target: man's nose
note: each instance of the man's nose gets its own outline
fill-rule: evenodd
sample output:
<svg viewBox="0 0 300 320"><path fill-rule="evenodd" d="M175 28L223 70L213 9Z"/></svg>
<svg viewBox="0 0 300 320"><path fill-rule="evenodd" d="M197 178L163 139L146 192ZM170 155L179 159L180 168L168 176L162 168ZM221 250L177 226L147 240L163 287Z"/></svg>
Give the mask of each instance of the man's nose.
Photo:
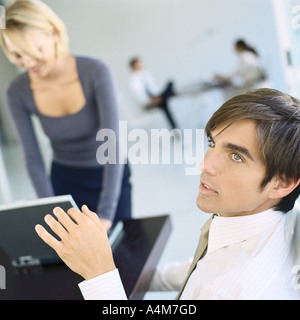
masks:
<svg viewBox="0 0 300 320"><path fill-rule="evenodd" d="M201 172L206 173L212 175L216 175L217 171L217 158L218 160L217 153L214 151L216 150L208 150L205 156L203 161L200 163L199 168Z"/></svg>

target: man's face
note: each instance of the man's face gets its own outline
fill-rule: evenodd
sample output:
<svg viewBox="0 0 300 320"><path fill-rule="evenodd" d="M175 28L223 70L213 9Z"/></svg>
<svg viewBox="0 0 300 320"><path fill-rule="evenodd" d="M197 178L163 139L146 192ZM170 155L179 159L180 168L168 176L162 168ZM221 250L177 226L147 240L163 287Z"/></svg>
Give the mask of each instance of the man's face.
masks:
<svg viewBox="0 0 300 320"><path fill-rule="evenodd" d="M202 173L197 200L197 205L201 211L212 213L218 213L222 216L232 216L247 215L261 212L275 206L278 202L278 200L270 198L271 192L276 185L276 180L272 179L262 191L260 187L266 173L266 168L262 161L260 152L256 137L255 122L248 120L243 120L235 123L222 131L226 126L218 128L211 133L212 140L209 145L209 149L206 154L204 160L200 165Z"/></svg>
<svg viewBox="0 0 300 320"><path fill-rule="evenodd" d="M135 71L139 71L143 70L143 62L141 60L137 60L134 64L133 66L133 70Z"/></svg>

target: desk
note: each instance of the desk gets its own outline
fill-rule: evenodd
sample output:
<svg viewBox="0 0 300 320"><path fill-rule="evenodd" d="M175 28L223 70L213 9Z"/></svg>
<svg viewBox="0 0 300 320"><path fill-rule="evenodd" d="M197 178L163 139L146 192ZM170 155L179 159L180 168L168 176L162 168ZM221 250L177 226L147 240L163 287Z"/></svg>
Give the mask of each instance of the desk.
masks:
<svg viewBox="0 0 300 320"><path fill-rule="evenodd" d="M124 221L123 229L118 236L112 247L115 263L119 271L128 298L134 300L143 298L149 287L154 271L171 231L171 221L168 215L162 216ZM0 300L82 300L83 298L79 289L78 285L83 279L78 275L73 272L63 263L44 266L35 266L25 270L16 275L16 271L10 267L7 257L0 252L0 265L4 266L6 270L6 290L0 290Z"/></svg>

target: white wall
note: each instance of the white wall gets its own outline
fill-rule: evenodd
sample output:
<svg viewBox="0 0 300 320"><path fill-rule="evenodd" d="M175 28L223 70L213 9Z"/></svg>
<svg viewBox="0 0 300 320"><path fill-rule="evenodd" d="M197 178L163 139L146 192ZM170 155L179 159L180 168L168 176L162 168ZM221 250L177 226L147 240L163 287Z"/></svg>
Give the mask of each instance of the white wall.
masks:
<svg viewBox="0 0 300 320"><path fill-rule="evenodd" d="M138 54L143 56L147 66L152 72L161 86L169 78L173 78L178 86L182 86L192 82L204 79L216 72L227 72L233 68L236 60L232 45L236 38L243 37L256 47L260 54L265 65L269 67L271 79L276 89L285 90L280 65L280 57L273 16L271 0L87 0L83 1L75 0L45 0L53 8L66 23L71 41L70 45L72 53L90 55L102 58L110 64L116 77L121 92L127 97L128 93L128 59L133 55Z"/></svg>
<svg viewBox="0 0 300 320"><path fill-rule="evenodd" d="M286 91L283 72L281 67L280 52L276 32L274 16L272 9L272 0L84 0L44 0L65 22L69 33L71 53L99 57L109 63L117 81L119 92L126 102L131 103L131 96L128 90L128 81L129 73L128 62L129 58L136 54L141 55L161 87L169 79L173 79L179 88L188 84L208 79L216 72L230 72L236 63L236 56L233 50L233 42L238 38L243 37L258 50L264 64L268 68L274 88ZM0 83L4 84L11 75L6 74L9 68L4 65L10 63L1 57Z"/></svg>

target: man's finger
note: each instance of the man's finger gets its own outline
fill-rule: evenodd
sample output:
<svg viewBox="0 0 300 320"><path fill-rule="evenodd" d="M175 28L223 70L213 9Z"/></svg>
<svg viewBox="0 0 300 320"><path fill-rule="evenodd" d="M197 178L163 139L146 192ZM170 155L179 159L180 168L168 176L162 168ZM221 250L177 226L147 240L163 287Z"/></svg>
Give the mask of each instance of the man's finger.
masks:
<svg viewBox="0 0 300 320"><path fill-rule="evenodd" d="M70 217L78 224L79 224L84 221L85 218L81 211L79 209L72 207L74 208L70 208L67 212Z"/></svg>
<svg viewBox="0 0 300 320"><path fill-rule="evenodd" d="M87 206L88 205L83 205L82 208L82 212L88 217L99 227L103 227L103 226L100 220L98 215L94 212L90 210Z"/></svg>
<svg viewBox="0 0 300 320"><path fill-rule="evenodd" d="M42 240L56 251L58 250L61 244L60 241L59 241L52 236L44 227L38 224L38 225L35 226L35 229L37 233Z"/></svg>
<svg viewBox="0 0 300 320"><path fill-rule="evenodd" d="M55 219L52 215L48 214L49 215L46 215L44 220L54 233L62 240L64 240L65 236L67 236L68 232L67 231L62 225L62 224Z"/></svg>
<svg viewBox="0 0 300 320"><path fill-rule="evenodd" d="M61 208L59 207L55 207L57 208L54 208L53 212L56 217L60 223L67 231L71 231L76 225L72 220L68 214Z"/></svg>

